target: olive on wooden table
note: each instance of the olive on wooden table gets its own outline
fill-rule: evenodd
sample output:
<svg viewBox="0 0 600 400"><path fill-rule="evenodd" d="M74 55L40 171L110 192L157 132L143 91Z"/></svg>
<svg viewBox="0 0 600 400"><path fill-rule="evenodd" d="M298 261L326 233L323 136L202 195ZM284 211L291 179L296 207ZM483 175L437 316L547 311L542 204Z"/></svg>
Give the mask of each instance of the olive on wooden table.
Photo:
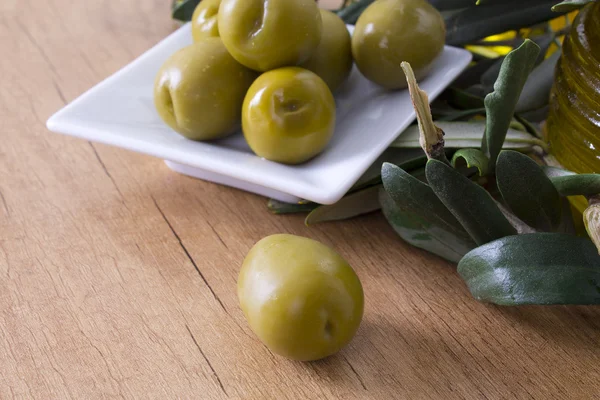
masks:
<svg viewBox="0 0 600 400"><path fill-rule="evenodd" d="M159 115L171 128L188 139L197 140L209 140L226 136L236 131L240 126L242 104L246 93L257 74L253 71L239 64L227 51L220 38L213 38L204 39L177 51L162 65L155 79L154 90L154 104Z"/></svg>
<svg viewBox="0 0 600 400"><path fill-rule="evenodd" d="M299 67L281 67L264 73L256 79L249 89L244 100L242 110L242 130L247 143L255 154L269 160L289 164L297 164L307 161L323 151L333 135L335 124L335 103L332 93L324 81L315 73Z"/></svg>
<svg viewBox="0 0 600 400"><path fill-rule="evenodd" d="M358 68L365 77L383 87L390 89L398 89L407 87L407 82L401 67L401 62L408 62L414 71L417 80L424 78L429 72L433 62L441 53L444 47L446 30L444 20L440 13L430 4L424 0L377 0L366 8L357 21L352 37L352 53Z"/></svg>
<svg viewBox="0 0 600 400"><path fill-rule="evenodd" d="M338 253L318 241L290 234L275 234L259 240L248 253L243 262L238 279L238 297L242 311L251 329L266 346L276 354L295 360L308 361L320 359L336 353L350 342L359 327L363 315L364 297L362 285L354 270Z"/></svg>
<svg viewBox="0 0 600 400"><path fill-rule="evenodd" d="M321 38L322 22L318 6L314 0L222 0L218 15L219 32L225 45L233 57L247 67L262 72L279 67L296 65L308 59L317 47Z"/></svg>
<svg viewBox="0 0 600 400"><path fill-rule="evenodd" d="M192 17L191 24L192 36L195 42L208 37L219 37L218 22L218 12L221 0L202 0L198 5L195 10Z"/></svg>
<svg viewBox="0 0 600 400"><path fill-rule="evenodd" d="M347 79L350 74L353 65L353 61L351 47L351 36L345 24L341 18L332 12L327 10L321 9L321 16L323 28L319 45L311 57L300 65L303 68L313 71L325 81L333 92Z"/></svg>

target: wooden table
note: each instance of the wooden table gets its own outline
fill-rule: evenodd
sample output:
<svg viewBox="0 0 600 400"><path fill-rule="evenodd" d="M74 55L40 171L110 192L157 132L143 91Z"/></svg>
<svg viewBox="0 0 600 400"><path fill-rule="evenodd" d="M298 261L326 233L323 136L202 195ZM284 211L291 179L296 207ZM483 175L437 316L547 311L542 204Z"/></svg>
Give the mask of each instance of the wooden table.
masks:
<svg viewBox="0 0 600 400"><path fill-rule="evenodd" d="M210 398L283 399L287 398L468 399L532 398L587 399L600 398L600 309L591 307L538 307L502 308L473 301L452 265L402 242L378 213L348 221L305 227L301 216L273 216L267 211L265 198L178 175L155 158L47 132L44 121L59 108L142 53L174 29L167 0L122 1L10 0L0 4L0 398ZM291 362L270 353L253 335L242 315L236 299L236 280L240 264L248 249L262 237L279 231L313 237L335 248L354 266L364 285L367 301L363 323L353 342L337 355L315 363Z"/></svg>

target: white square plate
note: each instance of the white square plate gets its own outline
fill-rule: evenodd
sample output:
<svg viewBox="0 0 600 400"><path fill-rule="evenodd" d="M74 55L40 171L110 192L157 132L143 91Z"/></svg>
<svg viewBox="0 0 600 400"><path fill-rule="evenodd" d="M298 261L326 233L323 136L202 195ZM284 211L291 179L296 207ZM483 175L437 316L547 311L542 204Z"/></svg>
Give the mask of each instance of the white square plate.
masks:
<svg viewBox="0 0 600 400"><path fill-rule="evenodd" d="M120 147L162 158L171 169L184 174L253 192L283 201L294 202L303 199L323 204L331 204L339 200L387 147L415 118L408 90L386 91L365 79L355 66L349 79L335 95L337 104L336 128L333 138L323 153L306 163L294 166L280 164L259 158L250 151L240 132L228 138L213 142L196 142L185 139L163 123L154 108L153 99L154 78L163 62L177 50L192 43L189 22L128 65L94 87L54 114L47 122L48 130ZM446 46L428 77L419 83L433 101L466 67L472 58L467 50Z"/></svg>

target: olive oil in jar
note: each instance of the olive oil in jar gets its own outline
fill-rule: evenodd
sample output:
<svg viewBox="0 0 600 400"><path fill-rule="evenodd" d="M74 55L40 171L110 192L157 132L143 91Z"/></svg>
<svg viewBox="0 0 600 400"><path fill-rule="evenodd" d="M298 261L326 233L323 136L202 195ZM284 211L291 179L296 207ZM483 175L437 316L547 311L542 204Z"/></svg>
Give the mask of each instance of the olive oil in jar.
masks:
<svg viewBox="0 0 600 400"><path fill-rule="evenodd" d="M577 16L569 33L565 38L561 57L556 68L553 88L551 93L549 114L546 124L546 131L551 147L551 152L563 167L578 173L600 173L600 2L593 2L584 7ZM581 196L573 199L573 206L581 213L587 206L587 200Z"/></svg>

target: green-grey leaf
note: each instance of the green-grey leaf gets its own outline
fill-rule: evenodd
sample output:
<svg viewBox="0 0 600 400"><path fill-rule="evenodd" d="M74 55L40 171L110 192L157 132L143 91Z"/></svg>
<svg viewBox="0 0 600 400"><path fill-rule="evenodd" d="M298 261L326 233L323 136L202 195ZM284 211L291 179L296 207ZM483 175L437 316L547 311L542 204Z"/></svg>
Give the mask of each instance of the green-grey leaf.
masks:
<svg viewBox="0 0 600 400"><path fill-rule="evenodd" d="M576 10L583 7L587 4L592 2L596 0L566 0L552 7L552 11L559 12L568 12Z"/></svg>
<svg viewBox="0 0 600 400"><path fill-rule="evenodd" d="M380 202L383 214L396 233L404 240L415 247L420 248L437 255L451 262L456 263L467 253L476 246L470 239L466 240L432 223L425 219L420 215L400 208L383 188L380 192Z"/></svg>
<svg viewBox="0 0 600 400"><path fill-rule="evenodd" d="M347 219L361 215L379 210L380 206L378 198L378 193L381 185L370 187L345 196L336 203L329 205L323 205L316 208L305 218L305 225L313 225L322 222L341 220Z"/></svg>
<svg viewBox="0 0 600 400"><path fill-rule="evenodd" d="M549 106L547 105L539 109L522 112L520 115L530 121L537 123L541 123L545 121L547 119L549 111Z"/></svg>
<svg viewBox="0 0 600 400"><path fill-rule="evenodd" d="M441 201L458 220L478 245L484 244L499 238L516 234L516 230L510 223L503 214L487 191L461 174L453 168L435 160L429 160L426 166L426 175L430 186Z"/></svg>
<svg viewBox="0 0 600 400"><path fill-rule="evenodd" d="M529 0L518 4L513 1L480 6L469 8L446 19L447 32L446 39L447 44L457 46L473 43L489 36L530 26L556 18L557 14L550 9L555 1L543 0Z"/></svg>
<svg viewBox="0 0 600 400"><path fill-rule="evenodd" d="M484 107L484 100L483 98L454 87L450 87L445 91L443 96L451 106L464 110L467 109L473 109L480 108Z"/></svg>
<svg viewBox="0 0 600 400"><path fill-rule="evenodd" d="M477 62L473 65L467 68L452 84L464 89L481 82L484 73L490 69L499 59L484 59ZM495 82L495 76L491 83ZM499 66L498 69L499 72Z"/></svg>
<svg viewBox="0 0 600 400"><path fill-rule="evenodd" d="M485 95L489 94L493 89L493 85L497 79L500 71L501 66L504 60L504 57L500 57L494 60L496 61L481 75L481 83L484 88ZM556 35L552 32L533 38L529 38L539 46L541 50L536 60L535 65L541 64L545 59L546 53L550 45L554 42ZM516 45L521 45L523 41L515 42L514 47L519 47ZM560 54L560 51L556 53Z"/></svg>
<svg viewBox="0 0 600 400"><path fill-rule="evenodd" d="M197 6L201 0L174 0L172 4L172 18L178 20L185 22L190 21Z"/></svg>
<svg viewBox="0 0 600 400"><path fill-rule="evenodd" d="M494 170L497 157L503 146L510 123L513 117L516 105L524 85L532 69L540 50L538 45L527 39L520 47L512 51L506 56L501 68L499 76L494 86L494 92L485 97L485 103L487 111L486 126L486 131L482 145L482 149L490 159L490 171Z"/></svg>
<svg viewBox="0 0 600 400"><path fill-rule="evenodd" d="M474 7L476 4L476 0L430 0L430 3L440 11L445 11L463 8Z"/></svg>
<svg viewBox="0 0 600 400"><path fill-rule="evenodd" d="M387 148L357 181L351 190L355 190L376 184L381 183L381 171L383 163L388 162L397 165L406 170L410 170L424 166L427 160L426 156L420 146L417 148Z"/></svg>
<svg viewBox="0 0 600 400"><path fill-rule="evenodd" d="M538 109L548 104L551 89L554 82L554 70L561 53L560 51L556 51L549 57L542 62L539 66L535 68L529 76L524 86L515 110L521 112Z"/></svg>
<svg viewBox="0 0 600 400"><path fill-rule="evenodd" d="M550 180L562 196L579 196L577 195L590 196L600 194L600 174L576 174L572 175L551 177Z"/></svg>
<svg viewBox="0 0 600 400"><path fill-rule="evenodd" d="M542 169L547 177L548 176L558 191L563 196L575 196L579 195L588 196L592 196L600 193L600 174L579 174L565 169L549 166L543 166Z"/></svg>
<svg viewBox="0 0 600 400"><path fill-rule="evenodd" d="M485 114L485 108L476 108L478 109L464 110L458 110L449 112L447 111L441 113L436 110L432 110L432 114L436 115L436 125L438 122L447 121L445 122L464 120L462 119L467 119L476 115Z"/></svg>
<svg viewBox="0 0 600 400"><path fill-rule="evenodd" d="M555 231L561 222L562 206L560 196L555 187L537 163L529 157L518 152L505 150L500 153L496 172L497 184L503 198L514 214L526 223L536 229L546 231Z"/></svg>
<svg viewBox="0 0 600 400"><path fill-rule="evenodd" d="M556 167L548 166L542 166L542 169L546 175L546 176L550 178L564 176L577 175L576 173L565 169Z"/></svg>
<svg viewBox="0 0 600 400"><path fill-rule="evenodd" d="M562 208L562 213L561 222L556 232L558 233L562 233L576 235L577 233L573 217L571 202L565 197L561 198Z"/></svg>
<svg viewBox="0 0 600 400"><path fill-rule="evenodd" d="M446 122L442 121L435 124L445 132L444 136L445 148L453 149L470 148L480 148L486 125L485 121L480 121L466 122L458 121ZM531 149L533 145L539 144L539 140L528 133L512 129L508 129L506 139L503 148L525 151ZM417 126L411 125L395 140L391 143L390 147L409 148L420 148L419 139L419 131Z"/></svg>
<svg viewBox="0 0 600 400"><path fill-rule="evenodd" d="M505 58L504 56L496 59L495 63L490 66L486 72L482 74L481 79L481 83L484 87L489 88L487 87L493 88L493 84L495 83L498 78L502 64Z"/></svg>
<svg viewBox="0 0 600 400"><path fill-rule="evenodd" d="M472 250L458 263L458 272L468 286L471 293L477 300L502 305L571 305L600 304L600 258L596 248L590 240L572 235L553 233L534 233L502 238Z"/></svg>
<svg viewBox="0 0 600 400"><path fill-rule="evenodd" d="M452 158L451 163L455 168L459 168L465 166L469 169L476 168L478 172L479 176L485 176L487 172L489 160L485 154L478 149L467 148L465 149L461 149L456 152Z"/></svg>
<svg viewBox="0 0 600 400"><path fill-rule="evenodd" d="M517 114L515 117L526 129L526 131L534 136L534 137L539 138L543 138L543 135L541 134L539 124L530 121L522 116Z"/></svg>
<svg viewBox="0 0 600 400"><path fill-rule="evenodd" d="M410 175L415 178L422 182L422 183L427 184L425 173L425 166L409 171L405 171L408 172L409 172Z"/></svg>
<svg viewBox="0 0 600 400"><path fill-rule="evenodd" d="M382 166L382 179L384 187L387 192L395 202L399 208L415 215L433 225L438 226L448 232L452 232L456 236L465 241L472 242L468 233L464 230L459 222L438 198L429 186L411 174L392 164L387 163Z"/></svg>
<svg viewBox="0 0 600 400"><path fill-rule="evenodd" d="M335 11L340 18L347 24L355 24L358 18L362 13L369 5L376 0L359 0L339 10Z"/></svg>
<svg viewBox="0 0 600 400"><path fill-rule="evenodd" d="M267 206L270 211L274 214L285 214L302 213L309 212L319 206L318 204L311 202L298 204L296 203L288 203L273 199L269 199Z"/></svg>
<svg viewBox="0 0 600 400"><path fill-rule="evenodd" d="M560 46L561 44L559 41L557 44L557 32L549 31L549 32L540 36L530 38L540 47L541 50L536 61L536 66L538 66L546 59L546 55L549 49L552 44L556 44Z"/></svg>

